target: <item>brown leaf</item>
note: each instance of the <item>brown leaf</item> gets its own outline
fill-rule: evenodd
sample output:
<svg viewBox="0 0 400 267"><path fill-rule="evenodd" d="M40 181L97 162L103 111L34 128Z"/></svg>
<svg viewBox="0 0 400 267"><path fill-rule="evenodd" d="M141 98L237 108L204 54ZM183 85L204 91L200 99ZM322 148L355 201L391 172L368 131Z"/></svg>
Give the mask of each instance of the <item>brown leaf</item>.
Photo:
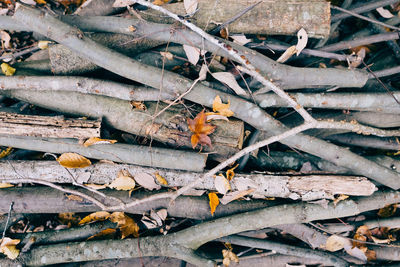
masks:
<svg viewBox="0 0 400 267"><path fill-rule="evenodd" d="M240 164L235 164L237 165L232 168L227 170L226 173L226 178L230 181L233 179L235 174L234 171L239 165Z"/></svg>
<svg viewBox="0 0 400 267"><path fill-rule="evenodd" d="M191 143L193 148L195 148L199 142L201 146L206 145L212 147L211 140L208 136L208 134L210 134L214 132L215 128L215 126L206 123L206 115L203 109L193 120L188 118L187 122L190 130L193 134L191 137Z"/></svg>
<svg viewBox="0 0 400 267"><path fill-rule="evenodd" d="M105 211L98 211L100 212L95 212L90 214L82 219L79 223L80 225L83 224L84 224L97 221L103 221L109 218L110 217L110 213Z"/></svg>
<svg viewBox="0 0 400 267"><path fill-rule="evenodd" d="M143 102L141 101L130 101L130 103L132 107L132 109L135 109L145 111L147 110L147 108Z"/></svg>
<svg viewBox="0 0 400 267"><path fill-rule="evenodd" d="M333 200L333 201L334 206L336 206L339 202L348 198L349 196L347 195L341 194Z"/></svg>
<svg viewBox="0 0 400 267"><path fill-rule="evenodd" d="M120 230L122 234L122 239L131 235L135 237L139 237L139 227L133 219L128 216L123 212L113 212L110 217L110 221L117 223Z"/></svg>
<svg viewBox="0 0 400 267"><path fill-rule="evenodd" d="M378 212L378 216L384 218L393 216L397 209L397 204L392 204L394 205L388 205L383 208L381 208Z"/></svg>
<svg viewBox="0 0 400 267"><path fill-rule="evenodd" d="M213 105L213 111L218 113L219 114L223 116L229 117L234 115L234 112L230 110L229 109L230 105L230 101L229 99L227 104L223 104L221 99L219 95L217 95L214 100Z"/></svg>
<svg viewBox="0 0 400 267"><path fill-rule="evenodd" d="M208 195L209 199L209 203L211 210L211 214L213 215L216 209L216 208L219 204L219 200L217 195L215 194L217 193L209 193Z"/></svg>
<svg viewBox="0 0 400 267"><path fill-rule="evenodd" d="M95 144L113 144L117 142L117 140L102 139L97 137L92 137L90 138L84 142L83 146L86 147L88 147Z"/></svg>
<svg viewBox="0 0 400 267"><path fill-rule="evenodd" d="M68 225L70 227L72 225L76 225L81 221L80 217L75 214L76 213L71 212L67 212L65 213L59 213L58 215L58 219L59 219L61 223Z"/></svg>
<svg viewBox="0 0 400 267"><path fill-rule="evenodd" d="M83 156L80 155L76 153L63 153L57 160L61 166L68 168L82 168L87 167L91 165L91 161Z"/></svg>
<svg viewBox="0 0 400 267"><path fill-rule="evenodd" d="M118 190L124 190L128 191L134 189L135 185L135 181L132 176L129 172L128 170L120 170L117 175L117 177L108 187L117 189Z"/></svg>

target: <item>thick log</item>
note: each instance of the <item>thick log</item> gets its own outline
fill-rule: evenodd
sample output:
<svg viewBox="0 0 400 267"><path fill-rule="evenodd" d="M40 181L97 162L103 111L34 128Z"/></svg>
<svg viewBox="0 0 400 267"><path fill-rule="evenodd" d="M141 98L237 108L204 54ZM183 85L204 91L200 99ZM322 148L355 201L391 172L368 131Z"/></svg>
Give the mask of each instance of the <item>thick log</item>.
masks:
<svg viewBox="0 0 400 267"><path fill-rule="evenodd" d="M190 138L192 133L189 131L186 119L190 117L188 110L183 105L173 106L153 120L152 117L156 112L156 108L159 112L167 104L159 103L151 102L146 103L147 110L132 110L132 106L130 102L113 98L69 92L32 91L24 90L4 91L5 95L15 98L46 108L66 113L92 117L104 117L104 122L117 129L163 142L175 147L182 147L191 148ZM213 145L213 149L206 147L205 152L214 152L209 155L214 159L219 160L225 159L239 150L242 146L244 123L241 121L232 119L228 122L224 121L214 121L211 123L217 126L215 132L210 135Z"/></svg>
<svg viewBox="0 0 400 267"><path fill-rule="evenodd" d="M275 34L286 35L295 35L300 28L304 28L310 37L324 38L329 36L330 28L330 3L326 1L314 0L309 1L295 0L289 0L281 1L263 1L234 22L228 25L230 33L266 34L271 35ZM216 24L225 22L232 18L246 8L260 1L257 0L238 0L234 1L226 0L221 0L216 2L213 0L204 0L199 1L198 10L190 20L196 25L207 30L214 28ZM140 13L143 18L154 22L173 23L170 19L152 10L147 10ZM163 7L179 15L186 15L183 3L167 4Z"/></svg>
<svg viewBox="0 0 400 267"><path fill-rule="evenodd" d="M100 137L100 132L101 120L90 120L65 118L62 116L48 116L26 115L4 112L0 112L0 134L5 134L25 136L47 137L60 138L69 138L86 139L92 137Z"/></svg>
<svg viewBox="0 0 400 267"><path fill-rule="evenodd" d="M257 198L271 197L275 197L308 200L312 200L324 198L333 198L335 194L358 195L370 195L377 189L374 185L366 179L361 177L351 176L319 175L301 175L295 176L274 174L236 174L230 183L233 191L245 188L252 188L256 190L251 194ZM79 181L83 180L87 183L104 184L109 184L116 178L119 171L127 169L134 178L136 174L145 173L152 175L155 179L155 174L158 174L165 178L168 183L168 187L182 187L200 178L202 174L200 173L174 171L163 169L148 168L123 164L119 164L97 163L86 168L82 169L72 169L68 172L61 169L58 163L51 161L12 161L0 163L0 168L2 172L0 179L13 179L16 183L23 177L37 178L51 182L58 183L71 183L70 172ZM197 189L216 190L214 183L214 178L210 178L203 180L196 186Z"/></svg>

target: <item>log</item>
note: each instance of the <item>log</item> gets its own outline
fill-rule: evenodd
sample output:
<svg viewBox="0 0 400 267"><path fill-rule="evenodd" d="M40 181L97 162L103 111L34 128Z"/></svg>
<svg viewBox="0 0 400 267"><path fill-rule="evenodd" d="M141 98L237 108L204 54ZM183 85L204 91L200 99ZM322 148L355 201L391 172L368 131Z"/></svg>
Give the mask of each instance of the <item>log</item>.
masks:
<svg viewBox="0 0 400 267"><path fill-rule="evenodd" d="M300 28L304 28L310 37L325 38L329 36L330 28L330 6L329 2L317 0L306 1L296 0L289 0L281 1L263 1L234 22L228 26L230 32L233 33L280 35L295 35ZM238 0L234 1L226 0L221 0L216 2L213 0L203 0L199 1L198 10L190 19L193 23L207 31L213 28L220 23L224 23L248 7L260 1L254 0ZM152 22L165 23L174 23L170 19L152 10L147 10L140 13L143 18ZM181 15L186 15L183 3L166 4L164 7L176 14Z"/></svg>
<svg viewBox="0 0 400 267"><path fill-rule="evenodd" d="M233 191L245 188L254 188L255 190L251 195L258 198L273 197L299 199L306 201L324 198L333 199L335 194L358 195L370 195L376 190L375 186L365 178L353 176L317 175L296 175L262 174L236 174L230 183ZM119 171L124 170L128 170L133 177L137 174L144 172L151 175L155 178L155 174L158 174L165 178L171 188L184 186L192 182L201 177L202 173L184 172L174 171L162 169L148 168L123 164L119 164L97 163L86 168L82 169L71 169L69 172L61 170L58 163L53 161L18 161L0 162L0 167L2 174L0 181L6 179L10 179L17 183L23 177L27 177L40 179L55 183L71 183L70 173L72 173L77 180L85 180L86 183L103 184L109 184L116 178ZM216 190L214 183L214 178L208 178L200 182L196 187L197 189Z"/></svg>
<svg viewBox="0 0 400 267"><path fill-rule="evenodd" d="M50 138L43 138L19 136L0 135L0 146L5 146L37 151L61 154L61 153L72 152L77 153L85 157L102 160L108 160L118 162L148 166L186 170L197 171L202 171L205 166L207 155L191 152L152 147L122 144L118 143L114 144L97 144L87 147L84 146L74 139Z"/></svg>
<svg viewBox="0 0 400 267"><path fill-rule="evenodd" d="M25 115L14 113L0 112L0 134L6 134L24 136L49 137L58 138L69 138L86 139L92 137L100 137L100 132L101 120L96 120L74 119L68 118L66 119L62 116L49 116Z"/></svg>
<svg viewBox="0 0 400 267"><path fill-rule="evenodd" d="M103 117L105 123L117 129L133 134L150 138L167 144L174 147L184 147L192 149L190 141L191 133L188 128L186 119L190 117L189 113L183 105L173 106L152 121L152 117L155 113L157 107L157 103L153 102L146 103L147 111L136 110L132 110L132 106L129 101L125 101L113 98L70 92L41 91L21 90L15 90L1 92L2 94L25 101L38 106L62 112L91 117ZM212 149L205 147L203 151L210 152L214 152L209 155L214 159L221 161L231 156L241 148L243 139L244 124L241 120L232 119L228 122L224 121L214 121L211 123L217 126L215 132L210 135L213 145ZM158 104L158 112L167 105L163 103Z"/></svg>

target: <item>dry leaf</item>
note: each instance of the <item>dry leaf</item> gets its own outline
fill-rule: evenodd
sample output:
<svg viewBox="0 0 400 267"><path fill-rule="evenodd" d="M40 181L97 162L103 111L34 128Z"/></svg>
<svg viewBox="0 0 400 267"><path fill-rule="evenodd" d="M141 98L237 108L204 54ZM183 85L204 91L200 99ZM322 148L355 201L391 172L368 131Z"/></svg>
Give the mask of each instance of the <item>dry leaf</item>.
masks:
<svg viewBox="0 0 400 267"><path fill-rule="evenodd" d="M220 200L221 204L225 205L235 200L243 197L246 195L250 194L256 190L252 188L253 189L244 190L240 191L230 192L223 196Z"/></svg>
<svg viewBox="0 0 400 267"><path fill-rule="evenodd" d="M161 184L167 186L168 184L167 180L163 177L157 172L156 171L155 176L159 184Z"/></svg>
<svg viewBox="0 0 400 267"><path fill-rule="evenodd" d="M186 14L190 14L189 15L194 13L197 9L198 4L198 0L184 0L184 7L186 11Z"/></svg>
<svg viewBox="0 0 400 267"><path fill-rule="evenodd" d="M79 225L89 223L98 221L102 221L107 220L110 216L111 215L109 212L103 211L99 211L90 214L82 219L79 223Z"/></svg>
<svg viewBox="0 0 400 267"><path fill-rule="evenodd" d="M4 237L0 245L0 252L6 255L8 258L13 260L17 258L19 254L20 250L16 248L16 245L20 243L20 240L16 239L12 239L7 237Z"/></svg>
<svg viewBox="0 0 400 267"><path fill-rule="evenodd" d="M350 245L345 245L344 249L348 254L361 260L365 262L368 260L367 256L365 254L362 250L357 247L353 247L350 243Z"/></svg>
<svg viewBox="0 0 400 267"><path fill-rule="evenodd" d="M217 195L215 194L217 193L210 193L208 194L209 200L209 204L211 211L211 215L213 215L216 209L216 208L219 204L219 200Z"/></svg>
<svg viewBox="0 0 400 267"><path fill-rule="evenodd" d="M135 185L135 181L132 176L129 172L128 170L120 170L117 175L117 178L107 187L113 188L119 190L124 190L128 191L134 189Z"/></svg>
<svg viewBox="0 0 400 267"><path fill-rule="evenodd" d="M14 187L14 185L9 183L0 183L0 189L5 188Z"/></svg>
<svg viewBox="0 0 400 267"><path fill-rule="evenodd" d="M234 171L239 165L240 164L235 164L237 165L232 168L227 170L226 173L226 178L229 180L227 181L231 181L234 177L235 174Z"/></svg>
<svg viewBox="0 0 400 267"><path fill-rule="evenodd" d="M375 10L384 18L388 19L394 17L394 15L388 10L382 7L380 7Z"/></svg>
<svg viewBox="0 0 400 267"><path fill-rule="evenodd" d="M37 4L46 4L46 1L44 0L35 0Z"/></svg>
<svg viewBox="0 0 400 267"><path fill-rule="evenodd" d="M160 52L160 54L164 57L169 60L172 60L174 56L173 55L173 54L167 51L168 52Z"/></svg>
<svg viewBox="0 0 400 267"><path fill-rule="evenodd" d="M117 140L102 139L97 137L91 137L85 141L83 145L84 147L88 147L95 144L113 144L117 142Z"/></svg>
<svg viewBox="0 0 400 267"><path fill-rule="evenodd" d="M103 189L107 188L107 185L103 184L104 185L96 184L84 184L84 186L97 190Z"/></svg>
<svg viewBox="0 0 400 267"><path fill-rule="evenodd" d="M213 103L213 111L218 113L223 116L229 117L234 115L234 112L229 109L230 107L230 101L229 99L227 104L223 104L221 99L219 95L217 95L214 100Z"/></svg>
<svg viewBox="0 0 400 267"><path fill-rule="evenodd" d="M131 235L135 236L133 237L138 237L139 235L139 227L133 219L128 216L123 212L113 212L110 217L110 221L117 223L120 230L122 234L122 239Z"/></svg>
<svg viewBox="0 0 400 267"><path fill-rule="evenodd" d="M308 41L308 36L306 31L302 28L298 31L297 35L298 39L298 42L296 46L296 55L298 56L301 52L306 46Z"/></svg>
<svg viewBox="0 0 400 267"><path fill-rule="evenodd" d="M7 147L7 148L0 152L0 159L5 157L9 155L9 153L10 155L12 151L12 147Z"/></svg>
<svg viewBox="0 0 400 267"><path fill-rule="evenodd" d="M220 120L229 121L227 117L222 115L209 113L206 113L207 117L206 115L206 121L209 122L213 120Z"/></svg>
<svg viewBox="0 0 400 267"><path fill-rule="evenodd" d="M229 32L228 28L225 27L220 30L220 34L221 38L228 40L229 36Z"/></svg>
<svg viewBox="0 0 400 267"><path fill-rule="evenodd" d="M241 44L239 45L244 45L252 41L252 39L247 39L245 35L231 35L233 36L229 36L234 40L235 43Z"/></svg>
<svg viewBox="0 0 400 267"><path fill-rule="evenodd" d="M153 190L154 189L158 190L161 189L161 186L155 183L154 177L146 173L142 173L144 172L136 174L135 174L134 178L137 183L143 187L149 190Z"/></svg>
<svg viewBox="0 0 400 267"><path fill-rule="evenodd" d="M233 253L231 249L224 249L223 251L222 249L223 261L223 265L225 266L229 266L231 261L233 261L237 263L239 262L239 260L238 256L234 253Z"/></svg>
<svg viewBox="0 0 400 267"><path fill-rule="evenodd" d="M66 194L67 200L70 201L75 201L82 202L85 200L81 197L73 194Z"/></svg>
<svg viewBox="0 0 400 267"><path fill-rule="evenodd" d="M143 102L141 101L130 101L130 103L132 107L132 109L135 109L145 111L147 110L147 108Z"/></svg>
<svg viewBox="0 0 400 267"><path fill-rule="evenodd" d="M203 110L198 114L197 115L193 120L188 118L187 120L189 129L193 133L191 137L191 142L193 149L200 143L201 146L206 145L212 147L211 140L209 136L208 135L214 132L215 128L215 126L206 123L206 115Z"/></svg>
<svg viewBox="0 0 400 267"><path fill-rule="evenodd" d="M351 243L349 239L336 235L332 235L326 240L325 249L332 252L334 252L342 249L346 246L345 245L351 246Z"/></svg>
<svg viewBox="0 0 400 267"><path fill-rule="evenodd" d="M161 6L162 5L163 5L169 1L170 0L154 0L152 3L155 5Z"/></svg>
<svg viewBox="0 0 400 267"><path fill-rule="evenodd" d="M379 217L385 218L393 216L397 209L397 205L395 204L391 204L393 205L388 205L383 208L379 209L378 214Z"/></svg>
<svg viewBox="0 0 400 267"><path fill-rule="evenodd" d="M353 61L349 64L350 68L355 68L359 66L362 62L366 55L367 50L365 49L367 48L363 47L355 54L357 55L355 60Z"/></svg>
<svg viewBox="0 0 400 267"><path fill-rule="evenodd" d="M66 225L68 225L68 227L71 227L72 225L76 225L81 221L80 217L75 214L76 213L71 212L68 212L64 213L60 213L58 214L58 218L60 222Z"/></svg>
<svg viewBox="0 0 400 267"><path fill-rule="evenodd" d="M197 48L191 46L185 45L183 45L183 48L185 52L190 63L193 63L191 64L196 65L199 59L200 55L200 50Z"/></svg>
<svg viewBox="0 0 400 267"><path fill-rule="evenodd" d="M49 41L42 41L44 40L38 42L38 48L40 48L42 50L47 49L50 42L51 43L53 42Z"/></svg>
<svg viewBox="0 0 400 267"><path fill-rule="evenodd" d="M91 161L83 156L80 155L76 153L63 153L57 160L61 166L68 168L82 168L87 167L91 165Z"/></svg>
<svg viewBox="0 0 400 267"><path fill-rule="evenodd" d="M231 189L231 188L228 180L221 174L216 177L215 176L214 185L215 187L218 192L224 195L227 194L225 193Z"/></svg>
<svg viewBox="0 0 400 267"><path fill-rule="evenodd" d="M11 38L9 34L6 32L2 30L0 32L0 38L3 46L7 49L11 48L10 42Z"/></svg>
<svg viewBox="0 0 400 267"><path fill-rule="evenodd" d="M341 194L333 200L333 201L334 206L336 206L339 202L348 198L349 196L347 195Z"/></svg>
<svg viewBox="0 0 400 267"><path fill-rule="evenodd" d="M8 64L7 63L3 63L0 65L1 67L1 69L4 75L9 76L15 75L14 74L16 70L16 69L12 67Z"/></svg>
<svg viewBox="0 0 400 267"><path fill-rule="evenodd" d="M207 65L205 64L203 64L199 72L199 78L198 78L200 81L205 80L207 75L208 69Z"/></svg>
<svg viewBox="0 0 400 267"><path fill-rule="evenodd" d="M296 46L290 46L290 47L286 49L286 50L276 61L276 62L281 63L283 63L287 61L291 56L295 54L297 50L296 51Z"/></svg>
<svg viewBox="0 0 400 267"><path fill-rule="evenodd" d="M107 228L98 233L87 238L87 240L91 240L106 239L110 239L114 237L116 233L116 229L111 228Z"/></svg>
<svg viewBox="0 0 400 267"><path fill-rule="evenodd" d="M373 236L371 236L371 240L372 239L374 243L379 244L390 244L391 240L389 239L380 239Z"/></svg>
<svg viewBox="0 0 400 267"><path fill-rule="evenodd" d="M233 74L229 72L215 72L217 73L212 73L212 75L214 78L230 87L233 91L234 90L237 95L246 95L246 91L242 88L240 87L235 78Z"/></svg>

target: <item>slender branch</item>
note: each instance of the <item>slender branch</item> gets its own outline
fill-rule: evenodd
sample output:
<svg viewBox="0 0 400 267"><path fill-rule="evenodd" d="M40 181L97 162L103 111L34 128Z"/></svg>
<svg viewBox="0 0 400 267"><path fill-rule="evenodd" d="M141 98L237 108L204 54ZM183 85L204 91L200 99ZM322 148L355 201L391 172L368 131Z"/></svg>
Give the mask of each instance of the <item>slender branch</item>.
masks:
<svg viewBox="0 0 400 267"><path fill-rule="evenodd" d="M9 208L7 215L7 218L4 228L1 239L0 238L0 243L2 242L5 237L7 229L8 229L8 227L12 213L12 209L13 209L14 202L11 202Z"/></svg>

